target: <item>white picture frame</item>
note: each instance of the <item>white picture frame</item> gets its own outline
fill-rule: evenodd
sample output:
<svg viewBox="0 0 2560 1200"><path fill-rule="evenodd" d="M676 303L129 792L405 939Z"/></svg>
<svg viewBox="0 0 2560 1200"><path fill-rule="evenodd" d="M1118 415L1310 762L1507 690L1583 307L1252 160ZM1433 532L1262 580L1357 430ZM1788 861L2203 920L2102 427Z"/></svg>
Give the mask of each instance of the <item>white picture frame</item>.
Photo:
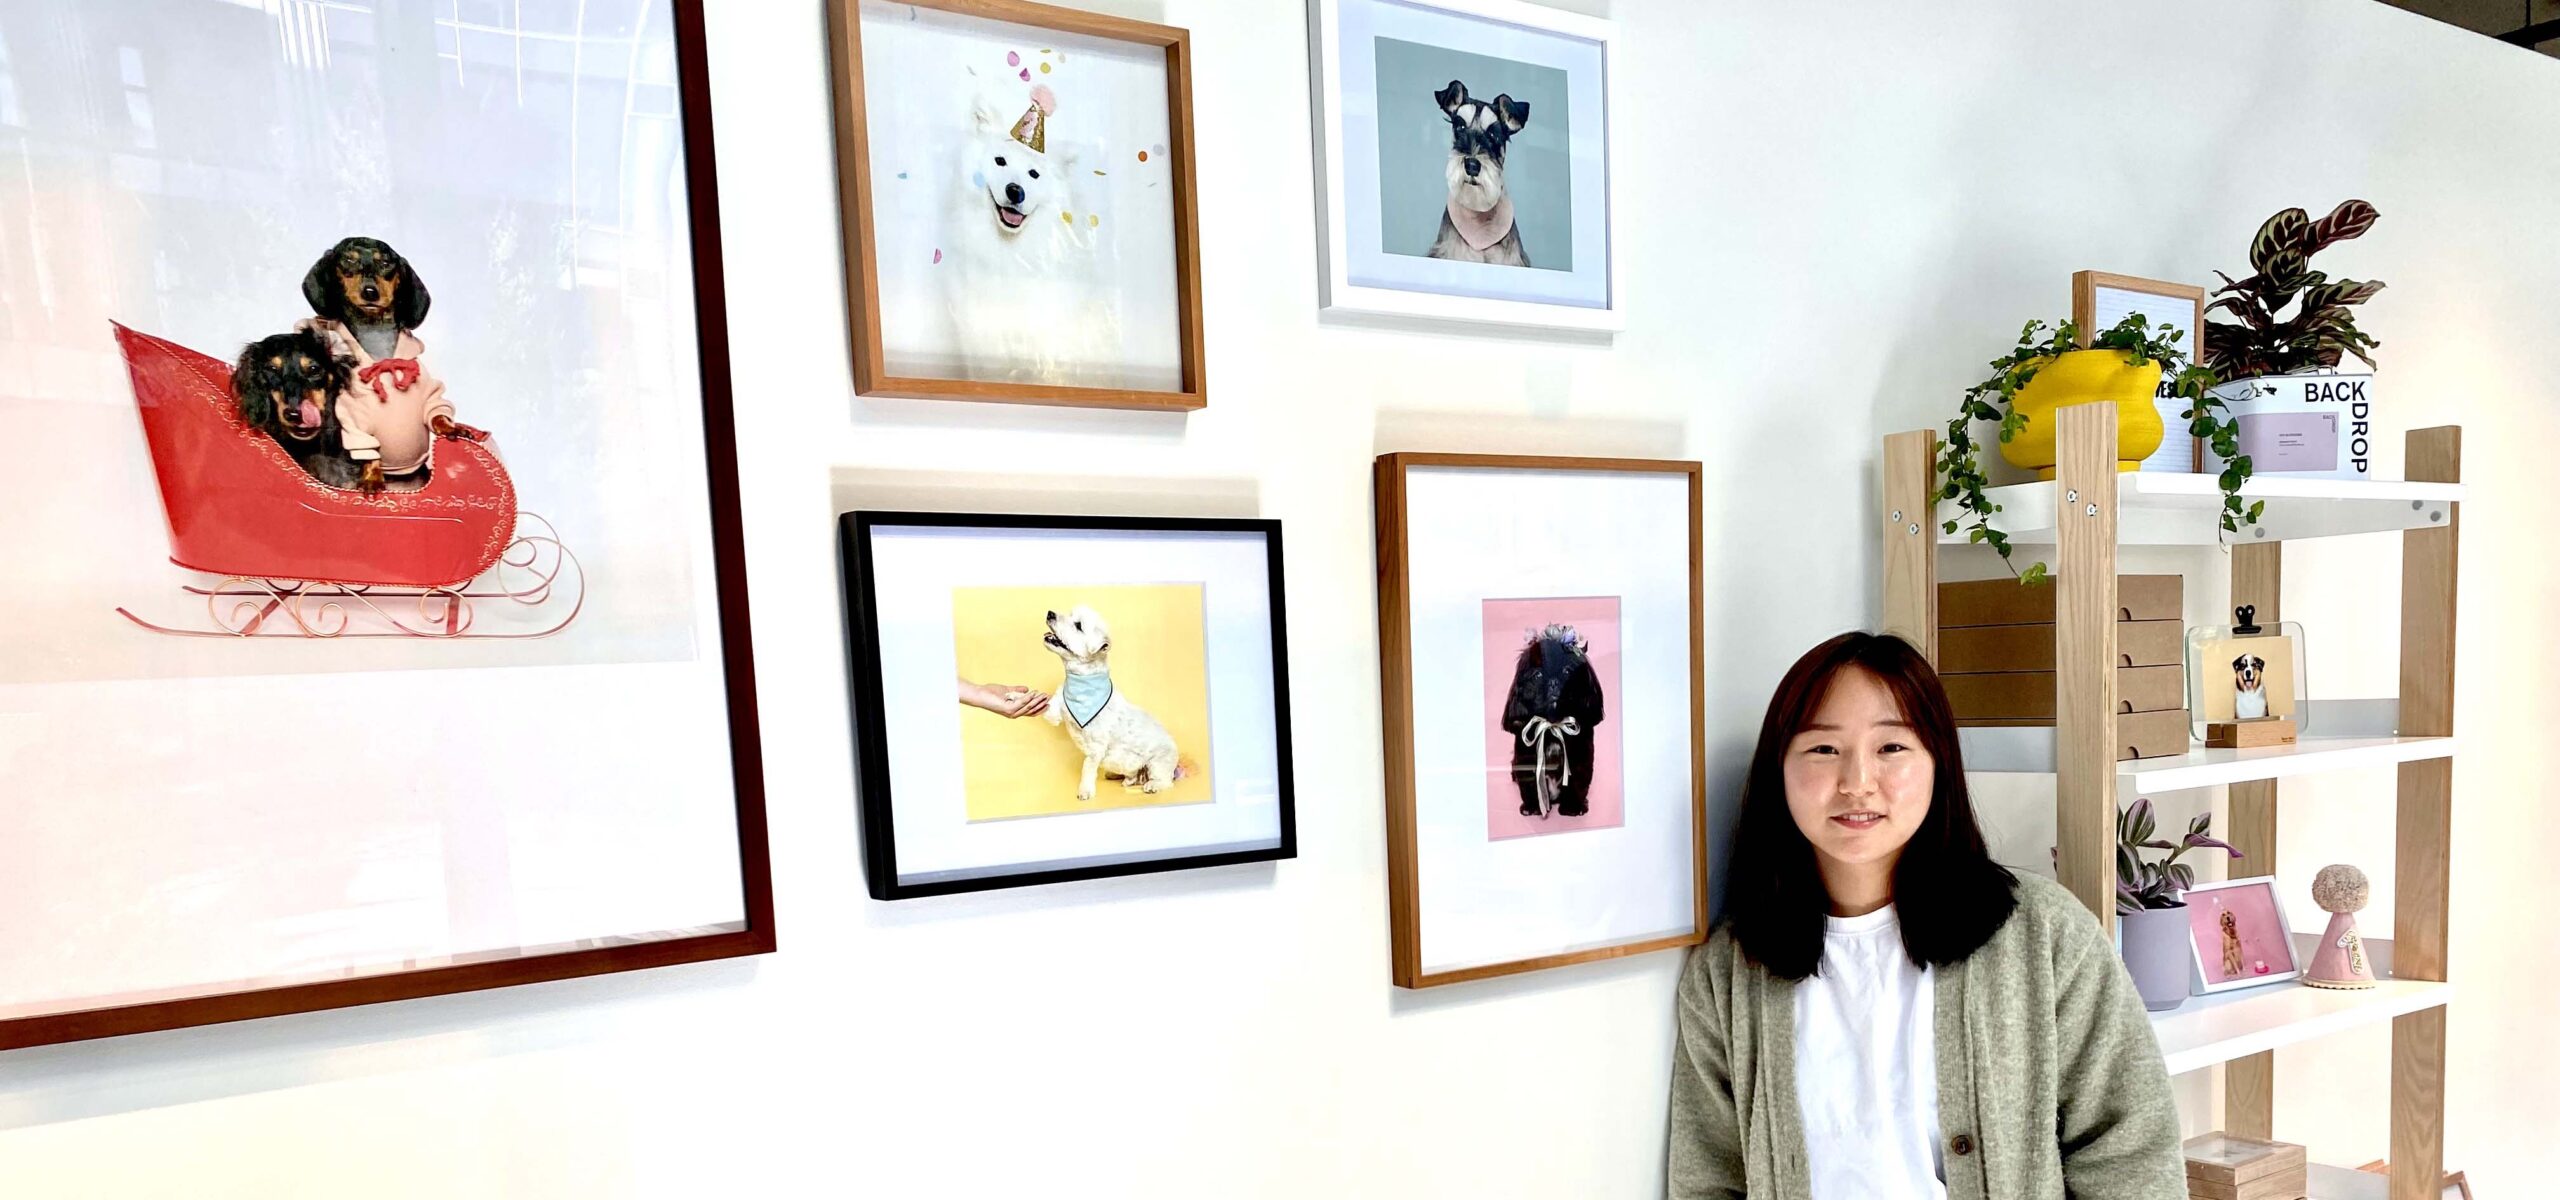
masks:
<svg viewBox="0 0 2560 1200"><path fill-rule="evenodd" d="M2189 920L2190 994L2204 996L2298 981L2303 968L2285 911L2278 879L2274 876L2256 876L2217 882L2199 883L2182 891ZM2274 935L2261 943L2279 948L2285 959L2281 968L2270 964L2263 974L2252 972L2241 977L2217 981L2219 963L2207 964L2204 945L2194 931L2201 912L2230 906L2215 904L2216 898L2246 896L2252 909L2261 898L2266 910L2273 913Z"/></svg>
<svg viewBox="0 0 2560 1200"><path fill-rule="evenodd" d="M1617 191L1609 175L1616 154L1613 114L1622 107L1611 22L1516 0L1309 0L1310 48L1319 217L1320 312L1328 317L1408 319L1606 334L1624 329ZM1567 273L1582 289L1572 299L1530 297L1525 291L1563 291L1548 279L1531 289L1513 289L1498 274L1522 268L1417 258L1360 248L1377 233L1376 163L1375 98L1347 105L1343 92L1347 78L1374 83L1374 65L1345 59L1346 11L1358 27L1363 12L1383 8L1414 20L1476 23L1505 38L1582 44L1595 56L1597 80L1575 91L1598 100L1598 113L1572 112L1574 137L1596 143L1599 163L1575 168L1572 186L1574 267ZM1363 270L1362 263L1407 267L1395 274L1447 274L1437 285L1421 279L1382 280ZM1365 142L1346 122L1362 111L1370 114ZM1366 164L1353 157L1365 150Z"/></svg>

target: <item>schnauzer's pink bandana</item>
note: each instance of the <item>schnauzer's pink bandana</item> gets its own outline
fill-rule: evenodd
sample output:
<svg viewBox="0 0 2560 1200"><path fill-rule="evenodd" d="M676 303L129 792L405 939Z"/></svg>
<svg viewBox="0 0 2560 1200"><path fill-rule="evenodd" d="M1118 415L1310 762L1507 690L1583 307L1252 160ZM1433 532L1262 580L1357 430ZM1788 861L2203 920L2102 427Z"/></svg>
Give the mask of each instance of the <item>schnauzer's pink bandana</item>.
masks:
<svg viewBox="0 0 2560 1200"><path fill-rule="evenodd" d="M1510 234L1514 226L1513 207L1506 194L1491 210L1479 212L1462 207L1454 198L1447 204L1447 214L1454 228L1465 243L1478 252L1487 250Z"/></svg>

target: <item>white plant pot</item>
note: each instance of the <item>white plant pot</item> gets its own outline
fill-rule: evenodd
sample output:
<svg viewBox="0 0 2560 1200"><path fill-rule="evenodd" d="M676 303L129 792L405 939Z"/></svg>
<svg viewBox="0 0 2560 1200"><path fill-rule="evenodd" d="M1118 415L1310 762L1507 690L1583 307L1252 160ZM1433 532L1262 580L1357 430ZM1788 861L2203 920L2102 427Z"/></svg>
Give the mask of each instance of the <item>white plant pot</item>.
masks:
<svg viewBox="0 0 2560 1200"><path fill-rule="evenodd" d="M2372 372L2319 371L2231 380L2212 389L2238 425L2239 451L2252 459L2252 474L2359 480L2371 478L2372 448L2376 439L2373 415L2376 396ZM2206 472L2219 475L2225 463L2207 446L2204 453Z"/></svg>

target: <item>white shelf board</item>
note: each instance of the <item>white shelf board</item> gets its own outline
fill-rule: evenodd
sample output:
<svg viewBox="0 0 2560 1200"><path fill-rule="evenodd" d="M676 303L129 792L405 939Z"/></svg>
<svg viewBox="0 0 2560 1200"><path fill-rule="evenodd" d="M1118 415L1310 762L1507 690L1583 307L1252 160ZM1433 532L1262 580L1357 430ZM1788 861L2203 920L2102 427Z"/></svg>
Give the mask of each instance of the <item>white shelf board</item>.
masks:
<svg viewBox="0 0 2560 1200"><path fill-rule="evenodd" d="M2308 1166L2308 1200L2389 1200L2389 1176L2311 1162ZM2442 1200L2464 1200L2459 1187L2447 1186L2441 1192Z"/></svg>
<svg viewBox="0 0 2560 1200"><path fill-rule="evenodd" d="M2118 763L2120 796L2160 794L2171 791L2448 757L2456 751L2454 737L2320 738L2314 737L2286 746L2239 749L2195 747L2186 754Z"/></svg>
<svg viewBox="0 0 2560 1200"><path fill-rule="evenodd" d="M2450 1003L2454 992L2452 983L2385 979L2366 991L2322 989L2290 982L2190 998L2177 1009L2148 1015L2170 1074L2180 1074ZM2376 972L2388 974L2392 957L2390 940L2375 938L2364 943ZM2299 962L2309 963L2319 934L2294 934Z"/></svg>
<svg viewBox="0 0 2560 1200"><path fill-rule="evenodd" d="M2243 501L2267 503L2259 524L2245 531L2239 540L2289 540L2424 528L2451 520L2451 505L2463 499L2465 486L2457 483L2334 480L2285 476L2254 477L2243 490ZM2118 543L2125 545L2217 545L2223 537L2219 524L2222 502L2217 477L2200 474L2136 472L2118 476ZM2056 482L2042 481L1987 488L1986 497L1999 508L1989 523L2019 545L2047 545L2056 542ZM1956 503L1950 499L1939 504L1938 521L1960 519ZM1961 525L1957 533L1939 535L1943 544L1967 544L1968 530Z"/></svg>
<svg viewBox="0 0 2560 1200"><path fill-rule="evenodd" d="M2396 700L2340 700L2309 701L2308 722L2322 734L2303 737L2293 745L2235 750L2208 748L2191 741L2187 753L2117 763L2118 790L2122 798L2181 790L2446 757L2456 752L2456 739L2449 737L2398 737ZM1965 727L1958 732L1967 771L1989 773L2054 773L2056 760L2053 727Z"/></svg>

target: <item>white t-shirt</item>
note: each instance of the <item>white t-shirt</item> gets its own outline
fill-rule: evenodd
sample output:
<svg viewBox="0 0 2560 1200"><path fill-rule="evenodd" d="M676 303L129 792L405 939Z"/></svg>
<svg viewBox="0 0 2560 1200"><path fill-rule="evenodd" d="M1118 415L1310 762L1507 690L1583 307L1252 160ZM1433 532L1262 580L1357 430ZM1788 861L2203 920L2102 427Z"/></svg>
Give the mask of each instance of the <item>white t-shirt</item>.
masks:
<svg viewBox="0 0 2560 1200"><path fill-rule="evenodd" d="M1946 1197L1940 1153L1933 1018L1933 970L1913 964L1904 949L1894 905L1857 918L1828 917L1820 972L1797 983L1794 994L1795 1078L1813 1200L1898 1200Z"/></svg>

